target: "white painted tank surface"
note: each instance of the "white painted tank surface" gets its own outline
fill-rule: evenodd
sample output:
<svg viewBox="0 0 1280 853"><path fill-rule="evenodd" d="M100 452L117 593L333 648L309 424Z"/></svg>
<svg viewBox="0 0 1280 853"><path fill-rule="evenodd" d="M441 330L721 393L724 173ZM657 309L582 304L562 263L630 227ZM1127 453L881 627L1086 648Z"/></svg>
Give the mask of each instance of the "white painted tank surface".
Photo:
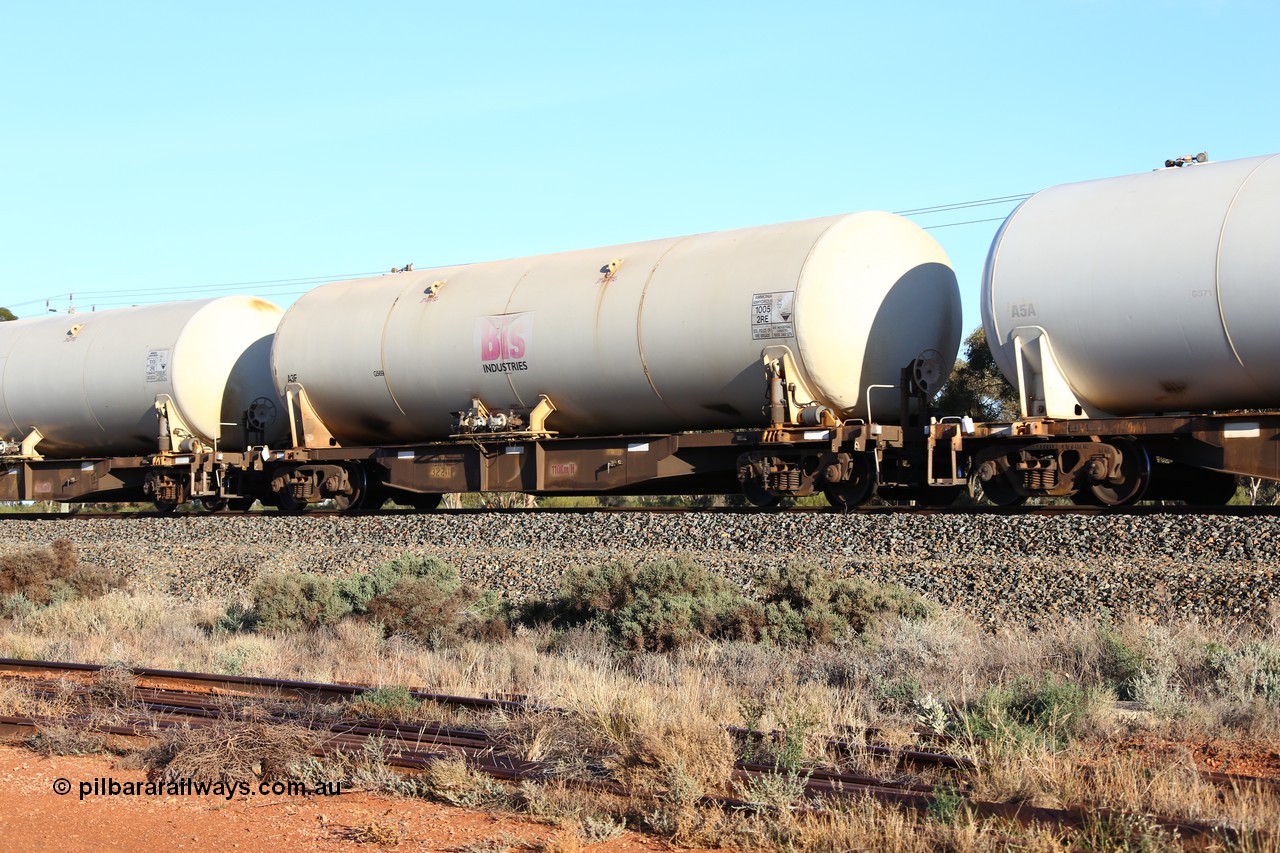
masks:
<svg viewBox="0 0 1280 853"><path fill-rule="evenodd" d="M984 276L982 306L985 329L999 367L1012 380L1015 368L1010 336L1020 327L1044 328L1063 376L1087 411L1117 415L1280 407L1280 154L1167 169L1137 175L1058 186L1035 194L1011 214L992 243Z"/></svg>
<svg viewBox="0 0 1280 853"><path fill-rule="evenodd" d="M409 442L443 437L452 432L451 412L466 410L474 397L491 409L531 407L545 394L557 408L546 427L565 435L641 433L765 425L766 381L761 352L768 347L788 347L816 400L843 417L864 415L865 390L869 384L899 384L899 370L924 351L936 349L950 366L959 344L961 311L956 278L943 249L917 225L889 213L864 213L513 260L402 273L321 286L298 299L283 318L272 355L279 389L296 378L326 425L343 444ZM876 419L893 420L899 403L896 392L873 397Z"/></svg>
<svg viewBox="0 0 1280 853"><path fill-rule="evenodd" d="M35 452L51 457L155 453L159 447L156 396L168 394L184 422L207 447L220 435L219 449L236 450L244 448L243 412L261 397L253 412L272 440L288 433L288 423L270 372L270 341L282 313L280 307L255 297L229 296L208 300L190 301L0 322L0 393L4 407L0 429L9 440L20 441L35 427L45 435Z"/></svg>

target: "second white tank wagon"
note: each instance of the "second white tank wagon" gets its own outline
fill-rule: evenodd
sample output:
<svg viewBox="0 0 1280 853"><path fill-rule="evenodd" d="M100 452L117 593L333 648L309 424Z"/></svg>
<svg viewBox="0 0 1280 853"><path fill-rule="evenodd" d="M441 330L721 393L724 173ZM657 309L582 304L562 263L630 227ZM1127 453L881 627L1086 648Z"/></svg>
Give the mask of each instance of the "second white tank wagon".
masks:
<svg viewBox="0 0 1280 853"><path fill-rule="evenodd" d="M961 307L956 278L943 249L917 225L886 212L863 213L529 258L405 273L322 286L301 297L286 313L276 337L273 360L278 388L300 383L323 424L342 445L426 441L460 431L455 414L478 402L493 416L518 419L546 396L555 409L545 428L565 436L765 426L770 422L765 408L764 358L785 357L796 401L817 421L823 408L836 418L866 417L866 388L898 384L900 369L925 351L935 351L945 371L953 362L960 336ZM884 394L877 418L895 419L896 395Z"/></svg>

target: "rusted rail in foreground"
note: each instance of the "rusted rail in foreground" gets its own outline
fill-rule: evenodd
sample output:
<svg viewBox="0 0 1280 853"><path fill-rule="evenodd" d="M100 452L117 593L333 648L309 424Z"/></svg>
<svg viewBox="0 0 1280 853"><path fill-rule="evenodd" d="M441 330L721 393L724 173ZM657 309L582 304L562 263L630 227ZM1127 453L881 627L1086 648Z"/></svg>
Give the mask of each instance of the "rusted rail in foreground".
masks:
<svg viewBox="0 0 1280 853"><path fill-rule="evenodd" d="M610 780L586 780L557 778L548 766L495 751L493 743L474 743L462 747L429 737L409 740L397 735L389 739L385 728L335 724L312 754L321 757L341 752L361 752L369 737L380 737L386 765L401 773L416 774L428 771L432 763L460 753L471 768L506 781L551 781L625 796L631 793L625 786ZM829 770L811 770L803 782L804 795L811 803L801 809L813 814L822 814L821 800L836 798L869 798L922 812L936 802L939 795L933 787ZM0 738L30 738L51 722L61 725L82 723L105 735L128 740L145 740L178 729L211 725L216 721L196 713L190 719L131 719L105 726L81 717L50 720L26 717L0 717ZM979 800L960 794L964 807L978 817L1006 819L1027 826L1038 824L1082 828L1100 817L1125 817L1125 813L1114 809L1080 808L1057 809ZM1145 814L1145 821L1185 838L1217 837L1228 843L1257 842L1270 836L1214 824ZM711 795L700 798L702 805L765 812L775 807L748 800ZM734 777L739 784L784 772L772 765L753 765L739 762Z"/></svg>
<svg viewBox="0 0 1280 853"><path fill-rule="evenodd" d="M177 728L211 726L231 714L223 697L231 695L249 699L318 699L343 702L369 691L370 687L178 672L138 668L127 715L105 725L86 717L45 719L14 717L0 718L0 737L30 738L48 724L85 726L110 737L131 740L150 738ZM475 769L505 780L553 781L627 794L621 784L608 780L577 780L560 778L552 767L506 753L501 743L481 729L421 722L301 719L278 711L254 715L259 723L300 725L312 729L320 740L315 755L362 750L370 737L379 738L387 765L403 773L421 773L446 756L460 755ZM868 797L920 811L927 810L941 794L931 785L812 767L801 772L808 811L821 812L824 798ZM979 800L965 795L962 786L948 785L945 796L958 797L972 814L1022 823L1082 827L1102 816L1125 816L1116 810L1072 808L1054 809ZM0 675L24 679L34 692L57 692L70 676L86 694L94 691L93 677L103 668L95 665L0 659ZM1185 838L1220 838L1230 844L1258 841L1263 835L1207 823L1147 815L1143 819ZM966 771L975 769L970 759L919 750L899 750L832 742L835 748ZM459 706L526 710L546 708L515 700L444 696L419 691L413 695ZM786 772L773 765L738 763L734 779L741 784L756 778ZM1207 773L1205 779L1239 788L1252 785L1274 789L1277 781ZM704 804L741 809L766 809L761 804L727 797L704 797ZM734 734L761 737L769 735L738 729Z"/></svg>
<svg viewBox="0 0 1280 853"><path fill-rule="evenodd" d="M135 687L227 696L323 701L348 700L378 689L368 685L341 684L175 671L131 666ZM53 679L69 676L94 676L105 668L101 665L0 658L0 676L34 679ZM538 710L540 706L517 700L496 698L452 696L421 691L409 691L412 698L459 707L521 711Z"/></svg>

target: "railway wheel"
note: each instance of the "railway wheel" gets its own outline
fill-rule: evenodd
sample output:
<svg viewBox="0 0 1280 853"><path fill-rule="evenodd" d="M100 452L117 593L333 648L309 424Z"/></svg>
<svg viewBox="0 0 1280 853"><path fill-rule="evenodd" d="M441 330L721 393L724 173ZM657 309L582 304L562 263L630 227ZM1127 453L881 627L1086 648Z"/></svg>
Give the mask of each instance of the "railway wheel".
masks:
<svg viewBox="0 0 1280 853"><path fill-rule="evenodd" d="M742 486L743 495L752 506L761 509L768 509L777 506L781 499L781 496L766 490L753 479L743 481Z"/></svg>
<svg viewBox="0 0 1280 853"><path fill-rule="evenodd" d="M308 503L295 497L287 487L274 494L274 506L283 514L299 514L306 510Z"/></svg>
<svg viewBox="0 0 1280 853"><path fill-rule="evenodd" d="M1020 494L1009 479L1002 473L994 460L987 460L977 467L973 475L973 482L981 491L981 496L994 505L1004 507L1012 507L1024 504L1028 497ZM970 490L976 494L976 490Z"/></svg>
<svg viewBox="0 0 1280 853"><path fill-rule="evenodd" d="M252 496L247 497L234 498L227 500L227 506L231 511L238 512L245 512L249 511L257 499Z"/></svg>
<svg viewBox="0 0 1280 853"><path fill-rule="evenodd" d="M165 514L169 514L174 513L179 505L180 501L161 498L156 498L153 502L154 507L157 512Z"/></svg>
<svg viewBox="0 0 1280 853"><path fill-rule="evenodd" d="M851 467L849 478L842 481L828 483L822 490L829 504L840 510L845 511L864 505L875 493L877 484L876 472L860 458L856 458Z"/></svg>
<svg viewBox="0 0 1280 853"><path fill-rule="evenodd" d="M1110 479L1090 485L1089 490L1093 498L1101 505L1114 507L1131 505L1141 499L1150 481L1152 471L1150 457L1141 445L1130 439L1120 439L1109 443L1121 453L1120 469Z"/></svg>
<svg viewBox="0 0 1280 853"><path fill-rule="evenodd" d="M220 512L228 506L228 501L226 498L214 496L206 496L199 499L201 505L203 509L211 513Z"/></svg>
<svg viewBox="0 0 1280 853"><path fill-rule="evenodd" d="M336 510L341 513L353 512L362 508L369 493L369 485L366 471L363 466L353 465L347 468L347 475L350 491L334 495L333 499Z"/></svg>
<svg viewBox="0 0 1280 853"><path fill-rule="evenodd" d="M375 477L370 477L366 475L367 489L361 505L362 510L369 512L380 510L392 497L386 486Z"/></svg>

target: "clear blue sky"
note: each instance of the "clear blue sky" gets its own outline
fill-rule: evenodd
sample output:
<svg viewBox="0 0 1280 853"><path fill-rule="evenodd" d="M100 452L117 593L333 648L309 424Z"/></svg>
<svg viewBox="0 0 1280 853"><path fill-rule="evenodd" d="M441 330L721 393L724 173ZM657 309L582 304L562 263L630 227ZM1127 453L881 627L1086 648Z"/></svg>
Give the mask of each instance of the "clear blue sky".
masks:
<svg viewBox="0 0 1280 853"><path fill-rule="evenodd" d="M868 209L905 210L1027 193L1059 183L1151 169L1170 157L1206 150L1216 160L1280 151L1280 3L1269 0L1035 0L958 3L771 2L521 3L35 3L0 0L0 302L24 317L66 307L71 291L78 310L249 291L285 304L322 278L543 253ZM978 324L977 297L983 259L998 221L934 228L957 270L964 296L966 331ZM912 217L926 227L1002 217L1013 208L1007 203Z"/></svg>

